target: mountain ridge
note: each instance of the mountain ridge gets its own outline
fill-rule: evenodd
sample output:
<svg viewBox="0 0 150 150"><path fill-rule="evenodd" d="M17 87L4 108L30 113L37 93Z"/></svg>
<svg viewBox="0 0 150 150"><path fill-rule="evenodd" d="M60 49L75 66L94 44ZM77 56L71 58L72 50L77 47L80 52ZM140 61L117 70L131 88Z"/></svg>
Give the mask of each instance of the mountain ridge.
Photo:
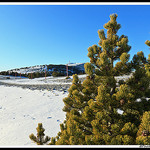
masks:
<svg viewBox="0 0 150 150"><path fill-rule="evenodd" d="M48 76L52 76L53 73L57 73L56 77L57 76L64 76L68 74L68 75L79 74L83 74L85 73L84 66L85 63L70 63L66 64L52 64L46 65L48 64L42 65L37 65L28 67L24 67L12 69L5 71L1 71L0 74L3 75L11 75L16 76L17 73L17 75L22 74L26 76L28 76L30 74L45 74L45 72Z"/></svg>

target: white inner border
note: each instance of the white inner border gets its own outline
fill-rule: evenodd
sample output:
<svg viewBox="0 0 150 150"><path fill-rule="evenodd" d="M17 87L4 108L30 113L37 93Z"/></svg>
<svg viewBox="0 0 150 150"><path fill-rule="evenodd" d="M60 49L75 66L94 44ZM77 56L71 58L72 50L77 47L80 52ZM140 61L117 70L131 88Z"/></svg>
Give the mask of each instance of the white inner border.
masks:
<svg viewBox="0 0 150 150"><path fill-rule="evenodd" d="M0 2L0 5L150 5L150 2Z"/></svg>
<svg viewBox="0 0 150 150"><path fill-rule="evenodd" d="M150 5L150 2L0 2L0 5ZM78 148L76 147L83 148L113 148L139 148L141 147L146 148L150 148L150 146L148 145L64 145L66 146L62 145L45 145L41 146L39 145L37 146L0 146L0 148L10 148L14 147L19 148L17 147L24 148L35 148L33 147L40 148L57 148L55 147L62 148L67 148L71 147Z"/></svg>

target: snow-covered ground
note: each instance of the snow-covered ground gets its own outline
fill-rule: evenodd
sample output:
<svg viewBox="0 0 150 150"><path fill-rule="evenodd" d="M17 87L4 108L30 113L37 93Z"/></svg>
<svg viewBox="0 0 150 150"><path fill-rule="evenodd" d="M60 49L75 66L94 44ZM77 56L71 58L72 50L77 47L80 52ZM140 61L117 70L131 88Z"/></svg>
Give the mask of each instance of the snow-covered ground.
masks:
<svg viewBox="0 0 150 150"><path fill-rule="evenodd" d="M26 85L49 85L56 84L54 85L66 84L70 84L71 86L72 82L67 82L69 81L64 78L66 78L65 76L61 77L55 77L51 76L44 78L46 77L37 78L33 79L23 78L20 79L20 77L16 77L10 76L10 79L6 79L6 76L0 75L0 82L13 84ZM122 79L125 80L130 77L132 76L130 75L125 75L121 76L117 76L115 77L117 81L122 80ZM86 77L88 75L84 74L83 75L79 75L77 76L81 79L82 77L82 79ZM73 79L73 76L70 76L70 79Z"/></svg>
<svg viewBox="0 0 150 150"><path fill-rule="evenodd" d="M60 125L65 119L65 112L61 109L64 107L63 98L67 97L68 93L67 90L45 90L47 89L39 90L32 90L28 88L24 89L20 87L9 85L11 86L5 86L5 84L0 86L0 136L1 134L0 143L0 147L3 146L36 146L36 144L30 140L29 135L32 133L36 135L37 131L36 130L38 123L42 123L45 130L45 134L51 137L55 137L60 130ZM40 78L30 79L10 77L10 79L6 79L6 76L0 76L0 82L18 85L45 85L43 84L53 85L66 84L66 77L54 77ZM80 78L83 78L87 75L80 75ZM74 78L71 75L70 79ZM71 83L71 81L67 84Z"/></svg>
<svg viewBox="0 0 150 150"><path fill-rule="evenodd" d="M63 100L68 94L67 90L59 90L61 91L55 90L32 90L27 88L25 89L15 86L11 86L0 85L0 136L1 134L0 143L0 147L3 146L36 146L36 144L29 139L29 135L32 133L36 135L37 131L36 130L38 123L42 123L45 130L45 134L51 137L55 137L60 130L60 123L64 122L65 117L65 113L62 109L64 106ZM32 85L45 84L52 85L57 84L57 86L61 85L66 84L66 77L60 77L56 78L50 77L45 78L27 79L23 79L11 77L10 79L5 79L4 76L0 76L0 82L7 83L16 84L14 85L21 84ZM121 76L123 77L118 77L118 79L124 79L129 76ZM85 78L87 75L79 75L79 78ZM72 75L70 78L72 79ZM71 86L71 79L70 84Z"/></svg>
<svg viewBox="0 0 150 150"><path fill-rule="evenodd" d="M29 85L41 85L45 84L48 85L57 84L55 85L64 84L71 84L71 82L66 82L68 81L64 78L66 78L65 76L63 77L54 77L52 76L46 77L46 80L45 77L38 78L32 79L24 78L20 79L20 77L14 78L16 77L11 77L10 75L10 79L5 79L4 76L0 75L0 79L4 79L2 80L0 80L0 82L7 83L15 84L19 84L24 85L22 84L26 85L24 84ZM82 75L79 75L79 78L85 78L86 76L86 74ZM70 79L73 79L73 76L70 76Z"/></svg>
<svg viewBox="0 0 150 150"><path fill-rule="evenodd" d="M62 111L63 105L64 107L63 98L67 96L67 92L59 92L54 90L52 91L48 91L44 90L44 91L37 90L23 89L19 87L12 87L0 86L0 136L1 134L0 142L0 146L23 146L36 145L29 139L29 135L33 132L36 136L36 128L38 124L38 123L42 123L44 128L45 128L45 135L52 136L50 137L55 137L60 129L59 124L62 123L65 118L65 112Z"/></svg>

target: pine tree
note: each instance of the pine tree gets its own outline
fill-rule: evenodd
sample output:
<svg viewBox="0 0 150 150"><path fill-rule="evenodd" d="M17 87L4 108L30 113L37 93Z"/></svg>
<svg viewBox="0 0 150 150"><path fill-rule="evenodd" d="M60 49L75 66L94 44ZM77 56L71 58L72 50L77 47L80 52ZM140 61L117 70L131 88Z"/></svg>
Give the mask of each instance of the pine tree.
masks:
<svg viewBox="0 0 150 150"><path fill-rule="evenodd" d="M130 74L132 70L132 63L128 61L130 56L128 53L131 48L128 44L128 37L123 35L119 37L116 33L120 29L121 25L117 23L116 18L117 20L117 14L112 14L114 15L110 15L110 21L104 25L104 28L107 29L107 38L105 35L104 30L99 30L98 32L100 40L99 42L100 50L95 52L93 47L89 52L88 55L90 58L91 66L94 66L95 70L94 69L95 76L99 76L102 80L100 85L97 89L98 93L94 100L90 102L89 107L88 105L86 109L89 111L84 111L85 116L90 117L86 114L93 112L93 119L91 120L92 130L92 135L88 136L87 134L88 143L93 144L130 144L134 143L134 138L135 140L136 133L131 135L126 132L122 132L122 129L126 130L125 129L128 124L133 126L136 129L135 125L127 119L133 119L128 118L128 114L131 114L130 109L126 109L134 103L134 96L131 92L129 86L125 83L117 87L116 84L117 82L114 76L119 75ZM122 116L116 111L121 108L124 112ZM115 61L117 61L116 63L115 65ZM134 132L129 132L132 133Z"/></svg>
<svg viewBox="0 0 150 150"><path fill-rule="evenodd" d="M139 129L137 133L136 143L140 145L142 144L143 145L150 145L150 111L145 111L147 112L144 112L141 123L139 127Z"/></svg>
<svg viewBox="0 0 150 150"><path fill-rule="evenodd" d="M148 61L147 59L148 63L146 65L145 63L145 68L148 76L150 77L150 53L148 56ZM145 44L150 47L150 41L148 40L146 40Z"/></svg>
<svg viewBox="0 0 150 150"><path fill-rule="evenodd" d="M103 26L107 30L107 34L105 35L104 29L98 30L98 34L100 39L98 45L93 45L88 48L88 57L90 58L90 62L89 62L84 65L85 71L87 75L85 79L82 84L77 75L73 75L73 80L71 85L68 91L69 93L67 97L63 99L65 105L63 109L66 113L66 117L64 121L60 126L61 131L57 135L49 144L64 145L133 145L139 143L140 133L143 128L143 121L142 117L145 112L150 112L150 101L146 99L150 96L150 90L149 88L150 78L147 71L150 63L150 56L147 60L143 52L139 52L133 56L131 61L129 52L131 48L128 44L128 37L124 35L118 36L117 33L121 26L121 25L117 23L117 14L112 14L109 21ZM115 77L119 76L123 76L124 75L132 75L127 79L119 80ZM149 41L145 43L149 45Z"/></svg>
<svg viewBox="0 0 150 150"><path fill-rule="evenodd" d="M146 45L150 46L150 41L148 40L146 40L145 43Z"/></svg>
<svg viewBox="0 0 150 150"><path fill-rule="evenodd" d="M45 129L43 128L42 123L38 123L38 127L36 128L37 132L37 138L33 133L28 137L38 145L43 145L47 143L49 140L50 142L50 137L46 136L44 139L45 134L44 133Z"/></svg>
<svg viewBox="0 0 150 150"><path fill-rule="evenodd" d="M149 104L149 100L145 100L143 104L147 109L143 109L148 111L144 111L143 114L141 122L139 126L139 128L137 134L136 143L140 145L142 144L143 145L150 145L150 114L149 107L148 109L150 102ZM150 53L148 56L147 62L145 64L145 68L147 76L150 78ZM148 40L146 40L145 44L150 47L150 41ZM146 95L147 93L147 97L150 97L150 89L148 89Z"/></svg>
<svg viewBox="0 0 150 150"><path fill-rule="evenodd" d="M144 67L147 62L146 58L144 56L143 52L138 52L129 63L130 54L128 54L131 48L128 44L128 37L124 35L118 36L117 32L122 26L116 22L117 14L111 14L110 17L110 21L104 25L104 28L107 29L107 36L105 35L104 30L98 30L98 34L100 39L99 46L95 45L88 48L88 56L91 62L84 65L87 76L81 85L77 76L74 76L73 84L70 88L68 97L64 99L65 107L64 111L67 112L66 119L62 125L61 123L61 132L59 132L58 137L56 144L74 144L72 145L80 144L78 145L87 144L97 144L95 145L104 144L126 144L124 145L132 144L136 144L136 134L141 120L140 119L144 112L149 110L149 101L145 100L149 89L149 79L147 75ZM117 81L114 76L127 75L131 74L133 72L132 76L128 80L124 81L117 86ZM122 109L123 114L118 113L118 109ZM137 102L137 98L141 100L140 102Z"/></svg>
<svg viewBox="0 0 150 150"><path fill-rule="evenodd" d="M121 132L122 128L124 129L128 124L132 126L136 131L136 127L132 123L127 121L123 121L123 117L117 113L117 109L121 107L125 109L133 101L134 97L130 90L128 85L126 84L121 85L119 90L116 85L117 81L116 82L115 75L131 74L132 68L132 63L128 61L130 56L128 53L131 48L128 44L128 37L123 35L119 37L116 33L120 29L121 25L116 22L117 14L111 14L110 17L110 21L104 25L104 28L107 29L107 38L105 35L104 30L99 30L98 33L100 39L99 46L95 45L88 48L88 56L91 62L84 65L87 76L81 85L78 78L74 77L73 83L69 90L69 96L64 99L65 104L66 118L65 122L61 126L61 132L59 132L59 137L56 144L80 144L78 145L87 144L130 144L134 141L131 135L129 135L125 132ZM114 67L114 62L118 60L118 61ZM124 115L125 120L128 117ZM124 128L125 123L129 123L125 126ZM134 136L136 135L134 132Z"/></svg>
<svg viewBox="0 0 150 150"><path fill-rule="evenodd" d="M82 94L82 90L83 88L80 81L79 80L78 76L75 74L74 76L73 74L73 79L72 84L68 91L69 92L68 97L64 98L63 102L64 100L65 105L63 109L67 114L66 115L66 120L68 121L64 121L64 123L60 125L61 130L62 131L58 133L56 144L61 145L75 145L79 144L79 145L83 143L84 141L84 139L82 131L82 125L83 121L81 117L81 113L83 112L83 109L87 103L85 100L85 98Z"/></svg>

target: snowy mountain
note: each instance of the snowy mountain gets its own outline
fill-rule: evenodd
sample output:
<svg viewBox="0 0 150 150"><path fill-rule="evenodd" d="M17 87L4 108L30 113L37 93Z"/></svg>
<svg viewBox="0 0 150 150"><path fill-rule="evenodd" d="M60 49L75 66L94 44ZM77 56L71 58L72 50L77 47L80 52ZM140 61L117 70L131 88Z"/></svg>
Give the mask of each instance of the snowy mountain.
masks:
<svg viewBox="0 0 150 150"><path fill-rule="evenodd" d="M84 64L86 63L68 63L68 66L74 67L78 69L79 70L84 71Z"/></svg>
<svg viewBox="0 0 150 150"><path fill-rule="evenodd" d="M11 73L15 73L14 72L21 74L19 73L24 74L35 73L40 72L38 73L45 72L45 70L51 74L51 73L55 71L58 72L65 74L66 74L66 68L68 65L68 71L69 75L71 75L77 73L77 74L80 73L84 73L84 64L86 63L69 63L67 64L63 64L57 65L53 64L45 65L39 65L27 67L20 68L8 70L7 72Z"/></svg>

